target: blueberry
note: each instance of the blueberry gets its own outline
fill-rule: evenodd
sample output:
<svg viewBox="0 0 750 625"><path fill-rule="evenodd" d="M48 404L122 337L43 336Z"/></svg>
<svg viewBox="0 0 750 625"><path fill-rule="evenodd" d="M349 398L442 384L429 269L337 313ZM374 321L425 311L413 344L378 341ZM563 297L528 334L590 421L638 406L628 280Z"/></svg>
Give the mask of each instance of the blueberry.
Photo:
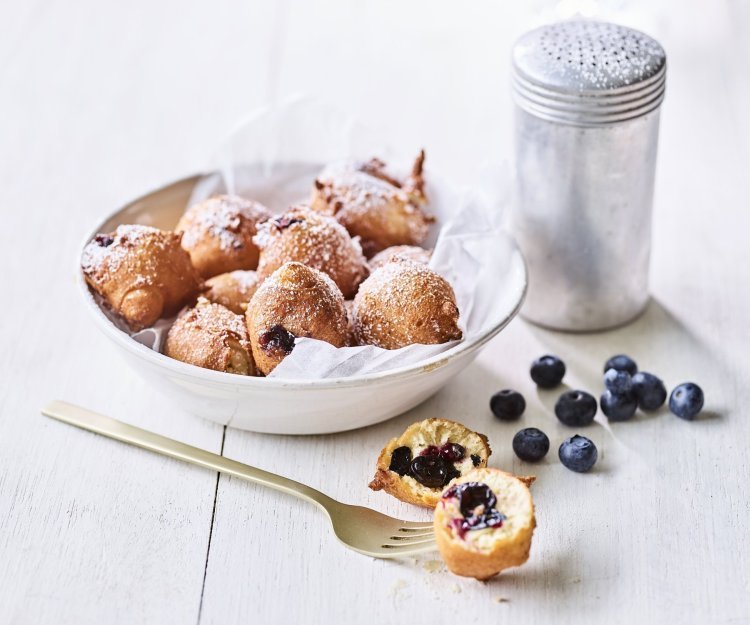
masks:
<svg viewBox="0 0 750 625"><path fill-rule="evenodd" d="M483 483L473 482L467 482L453 487L445 494L457 497L462 515L466 517L473 515L476 510L479 506L483 506L485 511L495 507L497 501L496 497L490 487Z"/></svg>
<svg viewBox="0 0 750 625"><path fill-rule="evenodd" d="M448 466L447 476L443 485L448 483L454 479L460 477L461 475L460 471L453 465L449 463Z"/></svg>
<svg viewBox="0 0 750 625"><path fill-rule="evenodd" d="M538 429L533 427L523 429L516 433L512 442L512 446L515 453L520 459L529 462L536 462L542 459L548 452L550 445L549 439L545 433Z"/></svg>
<svg viewBox="0 0 750 625"><path fill-rule="evenodd" d="M467 529L474 530L497 527L501 527L507 518L502 512L494 508L490 508L480 515L476 516L473 515L465 518L465 524Z"/></svg>
<svg viewBox="0 0 750 625"><path fill-rule="evenodd" d="M288 228L292 225L297 223L301 223L303 221L301 219L293 218L286 216L281 216L272 220L273 225L279 230L284 230Z"/></svg>
<svg viewBox="0 0 750 625"><path fill-rule="evenodd" d="M558 453L561 463L567 468L576 472L587 472L593 467L597 460L598 456L598 452L596 447L590 439L578 435L574 435L563 442L560 447Z"/></svg>
<svg viewBox="0 0 750 625"><path fill-rule="evenodd" d="M447 442L439 450L439 455L443 457L446 460L453 463L460 461L466 456L466 449L460 444Z"/></svg>
<svg viewBox="0 0 750 625"><path fill-rule="evenodd" d="M702 390L698 385L689 382L678 385L672 392L669 399L669 409L677 416L686 420L693 420L698 413L702 410L704 403L704 395Z"/></svg>
<svg viewBox="0 0 750 625"><path fill-rule="evenodd" d="M114 241L113 237L107 234L98 234L95 238L95 242L102 247L107 247L111 245Z"/></svg>
<svg viewBox="0 0 750 625"><path fill-rule="evenodd" d="M565 375L566 369L564 362L557 357L552 355L544 355L533 362L531 366L530 373L532 380L540 387L546 389L554 388L559 385Z"/></svg>
<svg viewBox="0 0 750 625"><path fill-rule="evenodd" d="M429 445L423 449L418 455L421 456L436 456L440 455L440 448L434 445Z"/></svg>
<svg viewBox="0 0 750 625"><path fill-rule="evenodd" d="M667 391L663 381L654 375L646 372L638 372L632 378L632 388L637 398L639 407L643 410L648 411L656 410L663 405L666 400L667 395Z"/></svg>
<svg viewBox="0 0 750 625"><path fill-rule="evenodd" d="M632 381L631 374L626 371L622 371L614 369L609 369L605 372L604 379L604 384L607 390L617 394L623 394L630 393L632 389Z"/></svg>
<svg viewBox="0 0 750 625"><path fill-rule="evenodd" d="M498 392L493 395L490 400L490 406L491 410L496 417L501 420L508 421L517 420L523 413L526 407L526 403L524 397L516 391L510 389L506 389Z"/></svg>
<svg viewBox="0 0 750 625"><path fill-rule="evenodd" d="M413 460L410 467L410 473L416 481L429 488L440 488L449 482L456 470L445 459L440 456L434 455L420 455Z"/></svg>
<svg viewBox="0 0 750 625"><path fill-rule="evenodd" d="M441 456L447 461L453 463L462 460L466 454L466 450L461 444L447 442L440 447L433 445L429 445L422 450L418 455L421 456Z"/></svg>
<svg viewBox="0 0 750 625"><path fill-rule="evenodd" d="M627 420L633 417L636 411L638 403L636 396L632 393L614 393L610 390L605 390L600 399L600 403L602 411L610 421L622 421Z"/></svg>
<svg viewBox="0 0 750 625"><path fill-rule="evenodd" d="M592 422L597 411L597 401L591 394L578 390L573 390L562 394L557 401L555 407L555 413L559 420L566 425L577 427L588 425Z"/></svg>
<svg viewBox="0 0 750 625"><path fill-rule="evenodd" d="M507 517L495 508L497 501L496 496L486 484L475 482L454 485L444 493L443 498L457 498L460 510L464 518L454 520L454 525L459 535L463 537L467 531L501 526Z"/></svg>
<svg viewBox="0 0 750 625"><path fill-rule="evenodd" d="M605 364L604 369L605 374L608 369L614 369L620 371L627 371L632 377L638 370L636 362L628 356L623 354L612 356Z"/></svg>
<svg viewBox="0 0 750 625"><path fill-rule="evenodd" d="M264 350L270 352L281 351L287 355L292 352L295 342L295 335L291 333L280 324L276 324L260 334L258 338L258 344Z"/></svg>
<svg viewBox="0 0 750 625"><path fill-rule="evenodd" d="M478 467L481 462L481 459L479 455L473 454L471 454L470 458L474 467Z"/></svg>
<svg viewBox="0 0 750 625"><path fill-rule="evenodd" d="M392 453L389 469L390 470L395 472L402 476L406 475L409 471L412 460L412 454L411 449L407 446L402 446L395 449Z"/></svg>

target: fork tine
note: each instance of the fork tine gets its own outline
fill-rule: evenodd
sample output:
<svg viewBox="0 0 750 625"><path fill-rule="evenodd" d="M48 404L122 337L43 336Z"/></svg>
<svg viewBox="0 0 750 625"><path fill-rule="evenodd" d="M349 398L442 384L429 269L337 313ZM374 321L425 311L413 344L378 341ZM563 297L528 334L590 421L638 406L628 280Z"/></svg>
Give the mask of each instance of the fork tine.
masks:
<svg viewBox="0 0 750 625"><path fill-rule="evenodd" d="M414 540L418 538L434 538L435 534L432 532L426 532L422 534L409 534L405 537L403 534L400 536L389 536L388 538L389 540L404 541L408 542Z"/></svg>
<svg viewBox="0 0 750 625"><path fill-rule="evenodd" d="M437 544L427 544L425 545L420 545L415 547L399 549L391 548L381 548L376 552L370 552L366 554L379 559L395 559L411 557L424 553L437 551Z"/></svg>
<svg viewBox="0 0 750 625"><path fill-rule="evenodd" d="M392 538L387 539L381 546L387 548L410 547L427 544L436 542L435 541L434 535L427 535L412 539L401 539L395 540Z"/></svg>
<svg viewBox="0 0 750 625"><path fill-rule="evenodd" d="M403 532L420 531L430 529L434 527L433 523L423 523L415 522L401 521L402 526L397 530Z"/></svg>
<svg viewBox="0 0 750 625"><path fill-rule="evenodd" d="M394 558L405 557L431 551L437 551L437 546L435 542L427 542L417 545L407 545L401 546L383 545L379 550L377 557L386 558Z"/></svg>

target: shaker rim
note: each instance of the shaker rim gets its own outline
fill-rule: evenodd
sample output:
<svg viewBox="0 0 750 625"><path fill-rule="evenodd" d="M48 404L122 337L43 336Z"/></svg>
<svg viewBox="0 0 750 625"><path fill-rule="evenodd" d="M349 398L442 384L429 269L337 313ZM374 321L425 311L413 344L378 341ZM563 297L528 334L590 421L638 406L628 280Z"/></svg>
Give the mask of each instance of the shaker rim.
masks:
<svg viewBox="0 0 750 625"><path fill-rule="evenodd" d="M649 108L656 100L660 103L664 96L666 88L665 80L661 82L655 89L643 92L613 101L604 102L599 98L594 98L587 100L573 100L548 96L544 93L530 90L522 83L514 80L514 96L519 105L523 107L525 101L552 112L569 112L581 115L604 116L630 112L636 117L641 110Z"/></svg>
<svg viewBox="0 0 750 625"><path fill-rule="evenodd" d="M666 52L656 40L639 31L615 24L589 20L570 20L540 27L521 36L513 47L512 81L514 98L519 107L547 120L583 126L593 126L615 123L647 114L659 106L663 100L666 87Z"/></svg>

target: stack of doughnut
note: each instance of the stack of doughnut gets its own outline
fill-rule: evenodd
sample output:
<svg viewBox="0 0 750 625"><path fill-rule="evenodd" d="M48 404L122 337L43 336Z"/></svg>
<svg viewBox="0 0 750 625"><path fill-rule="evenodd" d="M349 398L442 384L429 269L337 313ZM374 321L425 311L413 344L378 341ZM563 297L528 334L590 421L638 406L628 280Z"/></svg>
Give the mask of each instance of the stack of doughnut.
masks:
<svg viewBox="0 0 750 625"><path fill-rule="evenodd" d="M296 338L309 337L325 341L335 346L372 345L391 350L417 343L434 344L460 339L459 313L451 284L428 267L430 251L422 247L434 219L426 210L423 170L424 152L420 153L409 175L403 180L388 174L383 161L351 162L326 167L314 182L308 203L293 206L277 216L255 200L221 194L190 206L172 232L141 225L120 225L115 232L99 234L83 249L82 268L87 284L133 332L152 326L158 319L171 317L183 309L167 335L164 354L195 366L242 375L267 375L293 350Z"/></svg>

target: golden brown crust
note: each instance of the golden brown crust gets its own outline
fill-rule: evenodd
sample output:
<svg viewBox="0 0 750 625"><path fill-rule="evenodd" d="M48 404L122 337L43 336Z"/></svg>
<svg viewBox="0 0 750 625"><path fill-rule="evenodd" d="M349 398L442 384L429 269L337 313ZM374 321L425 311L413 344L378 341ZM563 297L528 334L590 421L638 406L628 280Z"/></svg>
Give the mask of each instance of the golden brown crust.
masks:
<svg viewBox="0 0 750 625"><path fill-rule="evenodd" d="M424 204L427 200L424 189L425 185L424 174L424 163L426 155L424 149L422 149L415 160L410 174L404 182L403 187L411 197L413 201L420 204Z"/></svg>
<svg viewBox="0 0 750 625"><path fill-rule="evenodd" d="M465 459L453 465L457 470L464 473L475 467L485 467L491 452L487 436L472 431L459 423L445 419L431 418L410 425L401 436L391 439L380 453L377 460L375 476L368 486L373 490L383 490L402 501L434 509L441 496L442 490L457 479L453 479L444 486L433 488L426 487L409 475L403 476L389 468L394 450L404 446L410 448L412 456L416 457L430 445L439 447L447 443L457 443L466 449Z"/></svg>
<svg viewBox="0 0 750 625"><path fill-rule="evenodd" d="M482 468L471 471L459 479L455 483L476 482L488 485L497 498L497 509L507 517L501 527L471 530L462 535L456 528L456 521L464 518L453 498L442 498L435 509L434 526L436 540L441 556L450 570L457 575L486 580L496 575L505 569L525 563L529 556L533 532L536 525L533 500L527 486L534 481L533 477L519 477L493 468Z"/></svg>
<svg viewBox="0 0 750 625"><path fill-rule="evenodd" d="M207 278L236 270L250 270L257 268L259 256L259 251L253 240L259 224L267 220L270 216L268 209L259 203L241 197L228 195L220 195L209 198L190 207L179 221L176 230L184 232L182 245L189 253L194 266L203 277Z"/></svg>
<svg viewBox="0 0 750 625"><path fill-rule="evenodd" d="M351 339L351 345L359 345L356 341L356 336L354 331L353 300L345 300L344 304L347 316L348 325Z"/></svg>
<svg viewBox="0 0 750 625"><path fill-rule="evenodd" d="M353 297L359 285L370 273L358 240L351 238L345 228L334 219L314 212L305 207L293 207L285 213L270 220L261 226L254 240L261 250L258 272L261 281L287 262L299 262L329 275L340 289L345 298Z"/></svg>
<svg viewBox="0 0 750 625"><path fill-rule="evenodd" d="M422 170L424 155L423 150L416 160L410 176L402 182L386 173L385 164L376 158L364 163L349 163L328 167L316 179L311 202L312 209L323 214L335 216L353 236L361 237L363 250L368 258L388 247L398 245L417 245L425 240L434 217L425 211L423 207L426 203Z"/></svg>
<svg viewBox="0 0 750 625"><path fill-rule="evenodd" d="M426 265L429 263L433 251L416 246L403 245L389 247L383 250L371 258L369 261L370 270L373 271L396 259L406 259Z"/></svg>
<svg viewBox="0 0 750 625"><path fill-rule="evenodd" d="M120 225L114 233L97 235L84 249L81 263L86 281L105 301L114 312L122 317L131 329L135 331L151 326L160 318L172 315L196 296L202 284L201 279L190 262L190 258L180 245L181 234L138 225Z"/></svg>
<svg viewBox="0 0 750 625"><path fill-rule="evenodd" d="M243 317L234 313L225 307L200 298L195 307L183 311L169 330L165 344L164 353L170 357L200 367L219 371L244 375L255 375L255 369L251 353L251 347Z"/></svg>
<svg viewBox="0 0 750 625"><path fill-rule="evenodd" d="M249 302L246 313L246 321L255 361L259 370L267 375L293 350L295 337L308 337L325 341L337 347L349 345L351 340L343 296L334 282L324 273L296 262L291 262L283 265L264 281Z"/></svg>
<svg viewBox="0 0 750 625"><path fill-rule="evenodd" d="M226 307L236 314L243 315L248 303L259 286L259 279L256 272L252 270L238 270L218 275L206 281L203 296L210 301Z"/></svg>
<svg viewBox="0 0 750 625"><path fill-rule="evenodd" d="M392 261L375 270L362 284L354 300L355 333L359 343L376 345L385 349L396 349L413 344L438 344L462 338L462 333L458 326L459 313L452 287L446 280L423 264L395 257Z"/></svg>

